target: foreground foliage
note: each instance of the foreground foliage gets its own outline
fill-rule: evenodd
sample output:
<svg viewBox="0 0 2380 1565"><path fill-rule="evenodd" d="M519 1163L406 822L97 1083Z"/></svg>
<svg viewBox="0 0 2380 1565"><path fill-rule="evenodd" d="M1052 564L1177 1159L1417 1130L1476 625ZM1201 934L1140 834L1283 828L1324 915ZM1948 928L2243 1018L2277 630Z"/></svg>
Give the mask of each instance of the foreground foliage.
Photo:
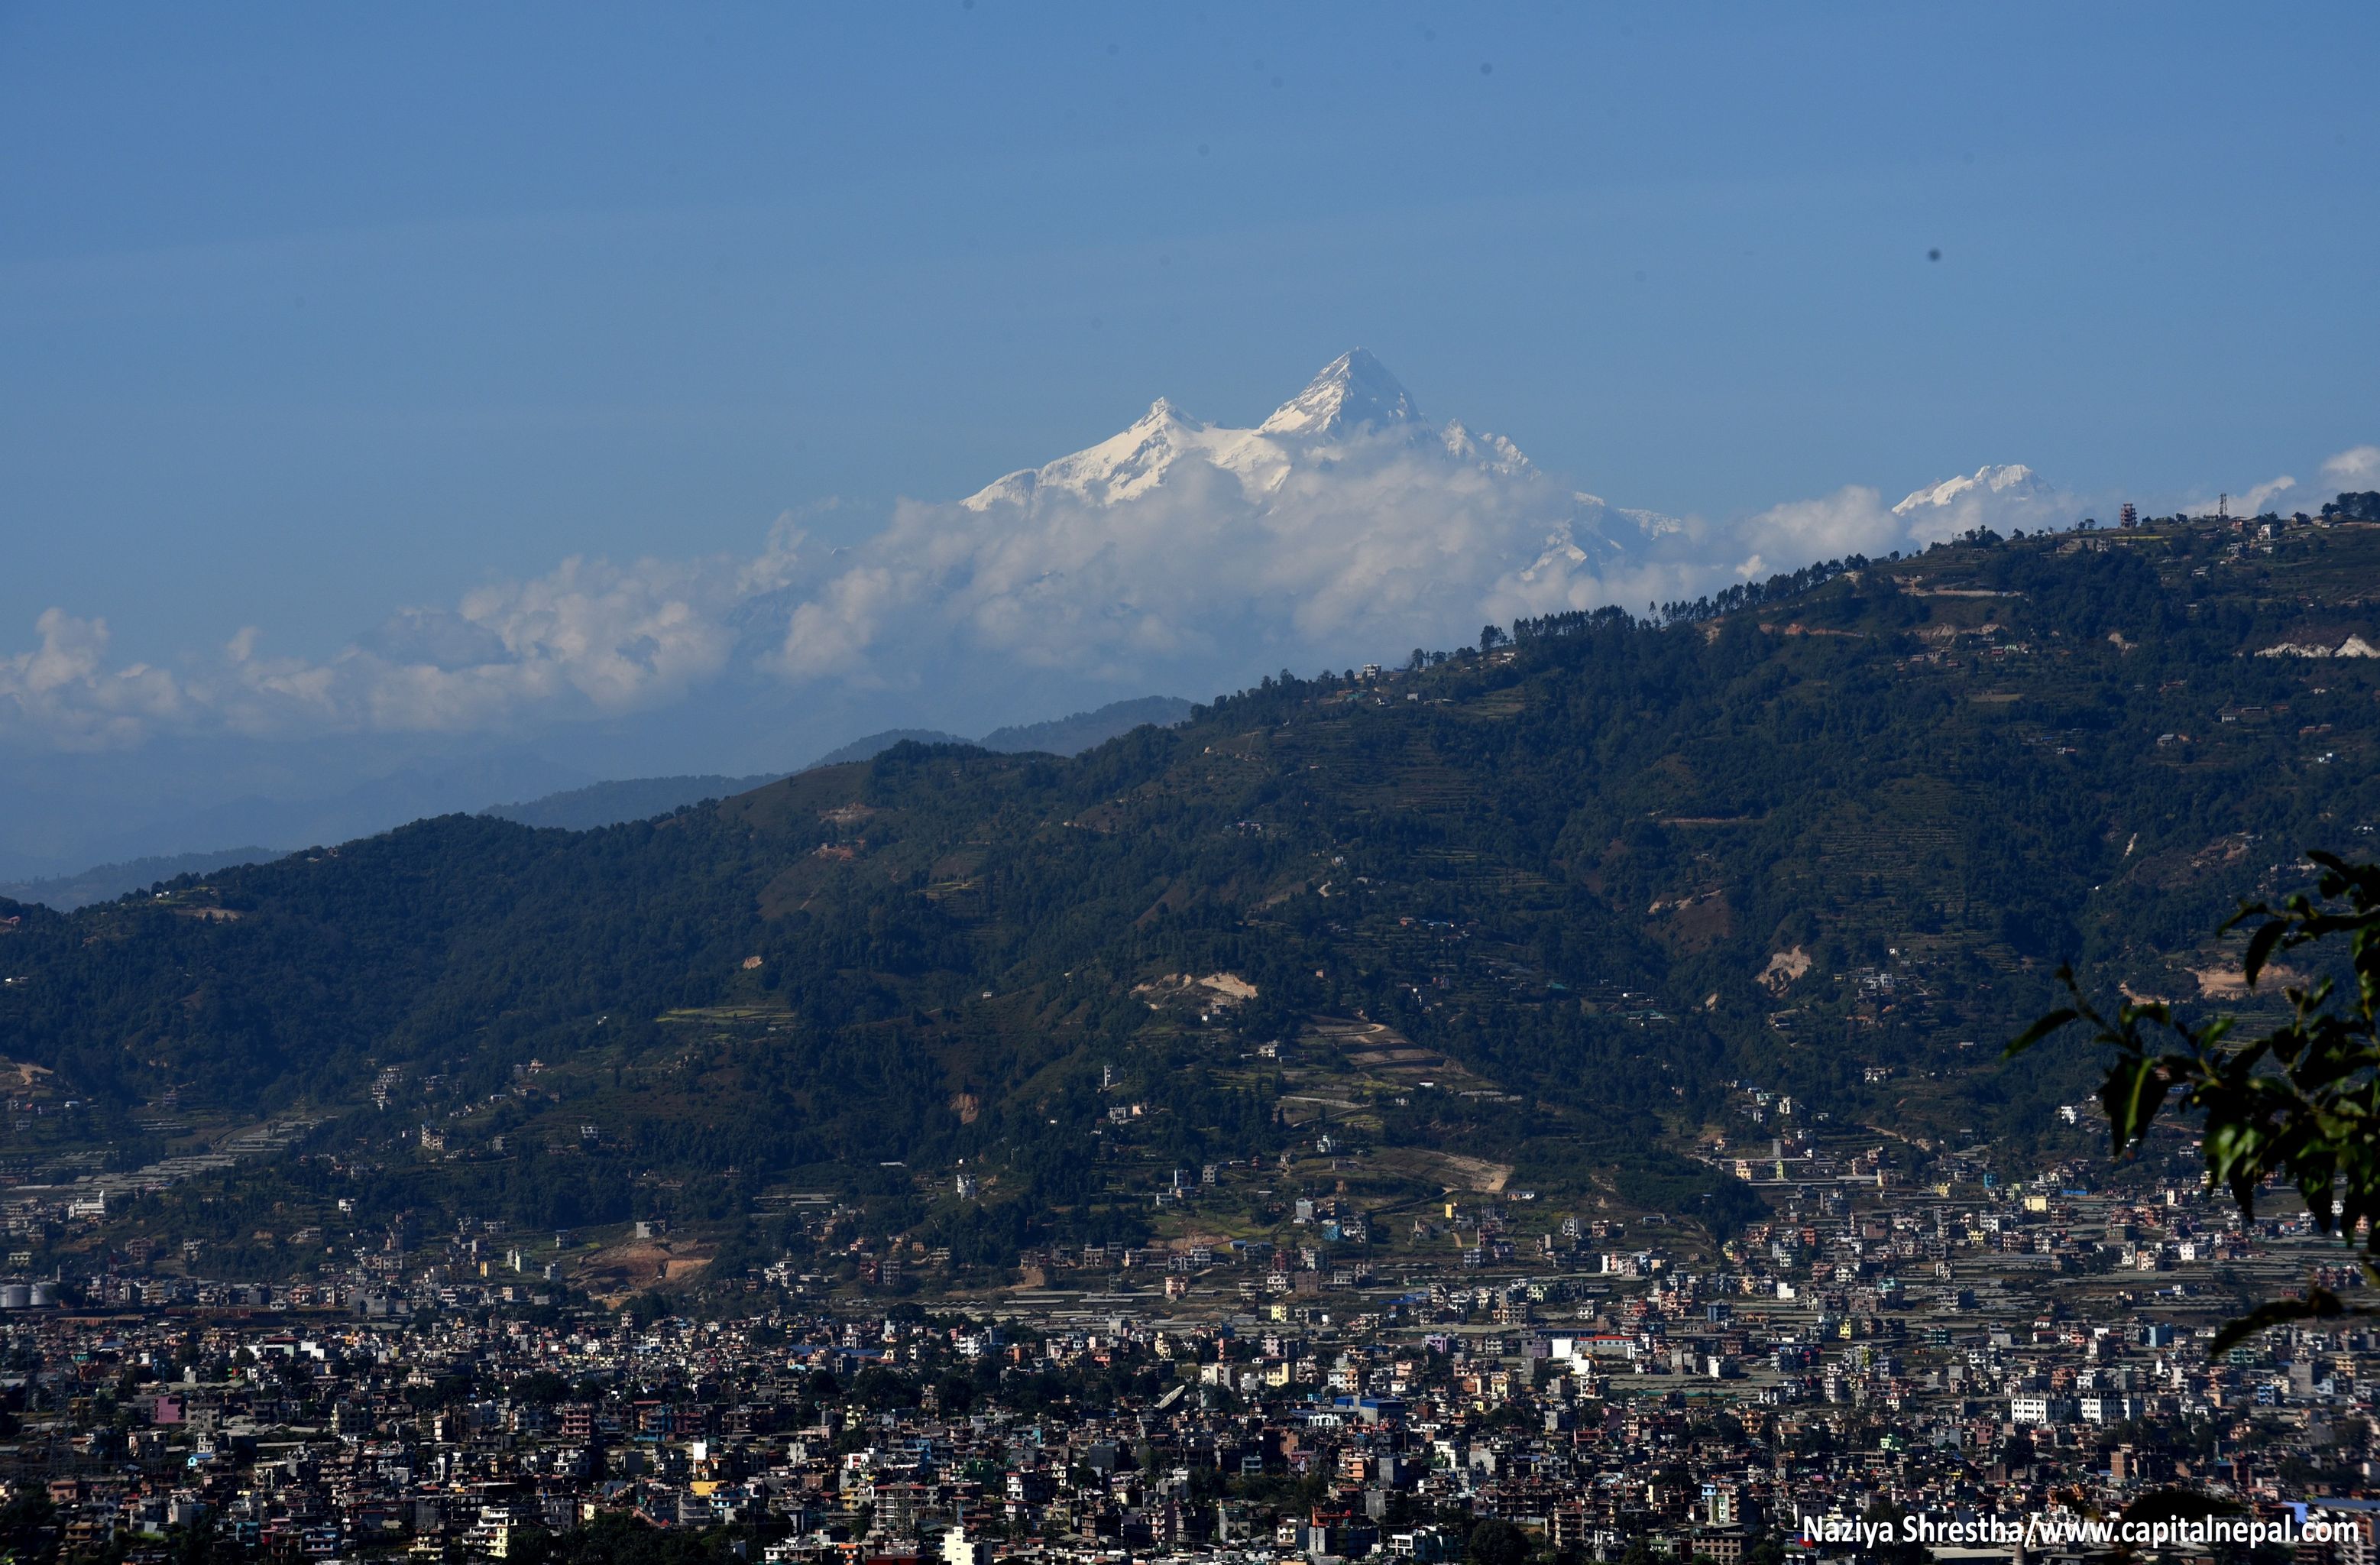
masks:
<svg viewBox="0 0 2380 1565"><path fill-rule="evenodd" d="M2206 1178L2230 1193L2243 1215L2252 1215L2258 1190L2283 1180L2297 1190L2319 1231L2363 1244L2366 1279L2380 1280L2380 865L2350 863L2316 850L2306 856L2321 871L2313 895L2293 894L2279 904L2244 904L2225 928L2252 927L2240 968L2252 991L2277 957L2347 937L2347 989L2334 974L2286 985L2289 1019L2252 1038L2234 1042L2237 1021L2228 1015L2188 1025L2163 1001L2127 1001L2108 1015L2084 999L2070 968L2060 969L2073 1003L2045 1014L2008 1047L2010 1057L2074 1025L2088 1025L2095 1042L2116 1052L2099 1091L2117 1156L2139 1148L2167 1107L2202 1116ZM2210 1351L2217 1354L2256 1331L2289 1321L2374 1313L2347 1306L2330 1290L2315 1286L2301 1298L2269 1301L2219 1332Z"/></svg>

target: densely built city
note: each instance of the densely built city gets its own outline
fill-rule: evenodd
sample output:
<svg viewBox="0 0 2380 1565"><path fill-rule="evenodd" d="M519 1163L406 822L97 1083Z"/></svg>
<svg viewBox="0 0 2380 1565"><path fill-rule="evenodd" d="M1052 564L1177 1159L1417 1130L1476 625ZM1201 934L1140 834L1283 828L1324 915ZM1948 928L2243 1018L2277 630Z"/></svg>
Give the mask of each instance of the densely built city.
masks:
<svg viewBox="0 0 2380 1565"><path fill-rule="evenodd" d="M620 1541L665 1533L744 1559L1507 1559L1767 1560L1871 1553L1874 1528L2034 1528L2036 1555L2056 1554L2060 1534L2184 1483L2278 1527L2337 1521L2340 1537L2296 1556L2361 1565L2372 1560L2375 1332L2352 1320L2268 1333L2210 1361L2204 1348L2238 1292L2317 1277L2345 1286L2338 1246L2280 1207L2250 1222L2187 1181L2105 1183L2080 1166L2008 1179L1970 1165L1925 1188L1901 1183L1891 1146L1776 1139L1731 1163L1775 1207L1713 1251L1665 1224L1541 1211L1528 1194L1451 1193L1396 1231L1332 1201L1298 1200L1277 1242L1056 1247L1029 1256L1023 1282L950 1297L904 1282L893 1253L778 1261L710 1285L682 1312L646 1293L602 1308L554 1280L553 1235L429 1233L329 1257L303 1282L212 1281L203 1259L100 1246L48 1281L0 1290L10 1541L162 1561L197 1535L285 1558L535 1558L559 1535ZM9 1231L65 1243L103 1216L20 1198ZM821 1207L808 1220L831 1244L836 1213Z"/></svg>

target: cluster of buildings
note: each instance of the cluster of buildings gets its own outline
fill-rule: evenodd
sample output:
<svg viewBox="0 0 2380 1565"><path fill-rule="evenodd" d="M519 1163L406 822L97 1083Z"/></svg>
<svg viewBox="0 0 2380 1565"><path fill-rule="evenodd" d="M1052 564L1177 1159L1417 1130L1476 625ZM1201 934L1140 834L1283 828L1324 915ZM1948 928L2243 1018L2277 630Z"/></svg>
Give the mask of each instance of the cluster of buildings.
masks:
<svg viewBox="0 0 2380 1565"><path fill-rule="evenodd" d="M1097 1258L1078 1248L1033 1287L950 1300L820 1299L757 1277L683 1316L580 1305L535 1285L455 1280L452 1268L280 1288L145 1277L123 1256L0 1310L0 1469L13 1516L60 1548L164 1559L194 1528L261 1558L509 1558L530 1535L625 1525L690 1530L721 1553L770 1560L1150 1557L1458 1559L1479 1525L1509 1523L1554 1557L1617 1561L1643 1546L1681 1559L1849 1556L1861 1520L1900 1514L1945 1523L2116 1514L2157 1488L2208 1490L2256 1515L2346 1519L2320 1558L2369 1565L2377 1332L2350 1318L2274 1331L2210 1362L2207 1342L2241 1295L2268 1296L2345 1257L2297 1218L2248 1222L2183 1186L2095 1195L2050 1181L1900 1190L1846 1154L1828 1185L1779 1191L1778 1213L1710 1253L1553 1218L1533 1237L1521 1223L1400 1275L1258 1287L1223 1256L1080 1276ZM1817 1167L1808 1146L1748 1171L1768 1178Z"/></svg>

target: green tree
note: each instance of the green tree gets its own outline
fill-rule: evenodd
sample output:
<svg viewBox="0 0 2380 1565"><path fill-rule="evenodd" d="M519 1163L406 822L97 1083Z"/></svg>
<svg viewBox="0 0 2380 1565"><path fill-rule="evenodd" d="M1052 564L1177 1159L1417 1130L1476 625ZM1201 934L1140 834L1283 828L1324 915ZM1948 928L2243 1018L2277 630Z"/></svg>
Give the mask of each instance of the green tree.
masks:
<svg viewBox="0 0 2380 1565"><path fill-rule="evenodd" d="M1466 1556L1473 1565L1524 1565L1531 1551L1527 1534L1512 1523L1499 1518L1480 1522L1471 1532L1466 1549Z"/></svg>
<svg viewBox="0 0 2380 1565"><path fill-rule="evenodd" d="M2343 994L2333 976L2285 988L2290 1017L2263 1036L2234 1042L2232 1016L2185 1025L2160 1001L2127 1001L2110 1017L2085 999L2070 967L2058 972L2073 1002L2044 1015L2007 1048L2011 1057L2078 1023L2116 1053L2098 1093L2108 1116L2114 1155L2140 1147L2168 1102L2204 1115L2204 1149L2208 1184L2228 1189L2244 1215L2252 1216L2255 1193L2268 1179L2285 1179L2298 1189L2317 1228L2352 1244L2360 1227L2365 1235L2361 1261L2367 1280L2380 1279L2380 865L2351 864L2325 852L2306 855L2321 871L2314 896L2295 893L2279 905L2243 902L2223 931L2252 925L2241 968L2252 991L2275 956L2346 936L2351 988ZM2310 1285L2303 1297L2268 1301L2225 1327L2209 1348L2214 1355L2267 1327L2294 1320L2373 1313L2348 1307L2328 1289Z"/></svg>

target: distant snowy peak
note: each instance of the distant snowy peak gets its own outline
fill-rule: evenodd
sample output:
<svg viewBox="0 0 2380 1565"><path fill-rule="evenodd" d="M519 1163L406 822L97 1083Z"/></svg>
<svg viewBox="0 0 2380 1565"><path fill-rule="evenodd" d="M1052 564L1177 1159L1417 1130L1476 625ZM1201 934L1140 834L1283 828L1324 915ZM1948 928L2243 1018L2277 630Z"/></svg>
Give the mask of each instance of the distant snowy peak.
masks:
<svg viewBox="0 0 2380 1565"><path fill-rule="evenodd" d="M2030 467L2021 464L1980 467L1972 476L1962 475L1912 492L1892 508L1894 515L1905 517L1946 510L1974 501L2032 502L2048 499L2050 492Z"/></svg>
<svg viewBox="0 0 2380 1565"><path fill-rule="evenodd" d="M1448 455L1458 461L1477 466L1504 476L1515 476L1535 471L1532 464L1514 443L1504 437L1482 431L1475 434L1459 421L1450 420L1438 434Z"/></svg>
<svg viewBox="0 0 2380 1565"><path fill-rule="evenodd" d="M1390 371L1361 348L1337 358L1255 430L1198 422L1161 398L1123 432L1039 467L1010 473L961 503L965 509L1027 528L1039 516L1077 509L1102 514L1167 495L1187 503L1171 525L1223 529L1250 516L1298 551L1342 532L1350 560L1370 560L1402 524L1440 529L1407 566L1415 580L1447 570L1450 559L1468 554L1478 569L1517 569L1521 583L1550 588L1622 555L1646 555L1678 542L1683 524L1657 513L1620 508L1548 479L1512 441L1454 421L1433 427ZM1512 529L1498 544L1484 541L1496 529Z"/></svg>
<svg viewBox="0 0 2380 1565"><path fill-rule="evenodd" d="M981 512L1000 503L1028 504L1042 492L1060 494L1091 505L1110 505L1136 498L1160 485L1176 465L1186 458L1235 476L1250 499L1274 489L1288 471L1289 454L1254 431L1223 429L1186 418L1161 397L1134 424L1108 440L1036 469L1025 469L1002 477L961 503L968 509Z"/></svg>
<svg viewBox="0 0 2380 1565"><path fill-rule="evenodd" d="M1359 347L1332 361L1304 389L1253 430L1210 425L1186 417L1163 398L1119 435L1039 467L1007 474L961 503L968 510L984 512L1003 504L1029 507L1046 496L1099 507L1127 502L1152 491L1185 468L1218 473L1236 481L1242 499L1258 503L1277 494L1293 468L1319 468L1351 458L1383 459L1401 452L1437 453L1451 462L1510 480L1535 477L1526 455L1504 437L1470 431L1456 421L1436 430L1420 415L1408 393L1377 358Z"/></svg>
<svg viewBox="0 0 2380 1565"><path fill-rule="evenodd" d="M1279 406L1258 428L1258 433L1308 441L1342 436L1366 428L1385 430L1402 425L1425 424L1402 383L1371 354L1360 346L1332 361L1296 396Z"/></svg>

